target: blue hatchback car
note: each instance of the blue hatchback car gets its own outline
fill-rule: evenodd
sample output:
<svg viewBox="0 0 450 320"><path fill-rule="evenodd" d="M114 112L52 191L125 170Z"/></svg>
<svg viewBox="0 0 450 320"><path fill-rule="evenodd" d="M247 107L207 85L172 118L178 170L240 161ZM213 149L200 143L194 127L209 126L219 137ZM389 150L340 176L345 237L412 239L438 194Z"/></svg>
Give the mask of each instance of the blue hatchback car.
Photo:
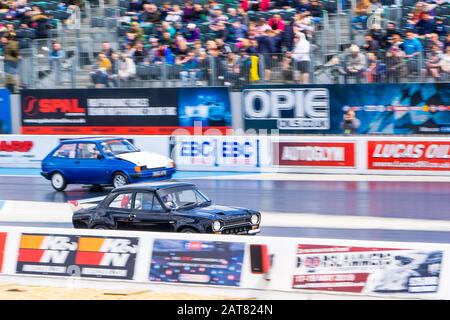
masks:
<svg viewBox="0 0 450 320"><path fill-rule="evenodd" d="M174 161L167 157L154 153L142 152L127 140L123 138L82 138L63 141L43 159L41 175L50 181L54 189L62 192L68 184L112 185L118 187L130 183L152 180L170 179L175 171Z"/></svg>

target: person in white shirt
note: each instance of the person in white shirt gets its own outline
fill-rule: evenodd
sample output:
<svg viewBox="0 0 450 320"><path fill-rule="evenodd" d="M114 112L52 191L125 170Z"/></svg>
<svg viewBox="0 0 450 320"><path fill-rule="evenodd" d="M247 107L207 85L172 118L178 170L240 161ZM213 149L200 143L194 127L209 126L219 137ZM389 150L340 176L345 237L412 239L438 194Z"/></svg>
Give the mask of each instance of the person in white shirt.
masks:
<svg viewBox="0 0 450 320"><path fill-rule="evenodd" d="M311 47L310 42L306 38L304 33L300 32L296 34L295 45L292 53L292 57L294 61L295 69L296 70L295 75L296 82L300 84L308 84L309 82L310 71L311 51L310 53Z"/></svg>

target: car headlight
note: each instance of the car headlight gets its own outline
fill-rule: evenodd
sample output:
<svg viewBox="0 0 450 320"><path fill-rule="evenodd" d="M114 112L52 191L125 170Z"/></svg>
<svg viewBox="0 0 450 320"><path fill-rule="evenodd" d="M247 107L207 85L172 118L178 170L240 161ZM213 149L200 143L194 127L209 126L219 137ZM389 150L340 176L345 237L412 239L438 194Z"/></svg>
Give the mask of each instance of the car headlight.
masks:
<svg viewBox="0 0 450 320"><path fill-rule="evenodd" d="M221 227L221 225L220 221L214 221L212 225L213 232L214 231L219 231Z"/></svg>
<svg viewBox="0 0 450 320"><path fill-rule="evenodd" d="M259 218L258 215L255 214L251 216L251 223L253 224L257 224L259 222Z"/></svg>

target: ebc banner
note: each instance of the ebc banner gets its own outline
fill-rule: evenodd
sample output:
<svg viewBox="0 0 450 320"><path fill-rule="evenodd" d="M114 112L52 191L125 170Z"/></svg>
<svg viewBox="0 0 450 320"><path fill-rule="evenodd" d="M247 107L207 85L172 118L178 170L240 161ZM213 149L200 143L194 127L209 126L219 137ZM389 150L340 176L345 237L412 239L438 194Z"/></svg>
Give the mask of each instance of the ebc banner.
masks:
<svg viewBox="0 0 450 320"><path fill-rule="evenodd" d="M37 274L61 276L69 276L98 278L123 279L132 279L134 275L134 268L138 245L138 238L98 237L55 234L27 234L25 233L21 235L21 239L17 263L16 272L26 274Z"/></svg>
<svg viewBox="0 0 450 320"><path fill-rule="evenodd" d="M415 84L363 84L329 85L285 86L250 86L243 89L242 106L245 129L268 130L277 130L281 133L288 134L344 134L344 113L351 109L355 111L357 127L356 133L363 134L450 134L450 83L417 83Z"/></svg>
<svg viewBox="0 0 450 320"><path fill-rule="evenodd" d="M240 284L244 254L245 247L245 243L222 242L216 241L201 241L157 239L154 240L149 281L176 283L186 283L208 285L239 286Z"/></svg>
<svg viewBox="0 0 450 320"><path fill-rule="evenodd" d="M210 87L206 88L160 88L130 89L68 89L46 90L25 90L21 91L22 105L22 133L31 134L170 134L177 129L184 129L189 132L194 132L194 125L201 127L201 132L213 128L222 132L231 127L231 110L228 89L224 87Z"/></svg>

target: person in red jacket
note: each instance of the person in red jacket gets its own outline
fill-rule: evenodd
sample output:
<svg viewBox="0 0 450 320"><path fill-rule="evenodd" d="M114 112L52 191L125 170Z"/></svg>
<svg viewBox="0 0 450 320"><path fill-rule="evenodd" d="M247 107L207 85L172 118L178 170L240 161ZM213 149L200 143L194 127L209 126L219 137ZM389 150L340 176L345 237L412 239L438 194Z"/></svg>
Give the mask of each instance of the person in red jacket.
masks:
<svg viewBox="0 0 450 320"><path fill-rule="evenodd" d="M242 0L241 3L240 7L245 11L248 11L249 9L249 0Z"/></svg>
<svg viewBox="0 0 450 320"><path fill-rule="evenodd" d="M270 8L270 0L261 0L260 5L260 11L268 11Z"/></svg>

